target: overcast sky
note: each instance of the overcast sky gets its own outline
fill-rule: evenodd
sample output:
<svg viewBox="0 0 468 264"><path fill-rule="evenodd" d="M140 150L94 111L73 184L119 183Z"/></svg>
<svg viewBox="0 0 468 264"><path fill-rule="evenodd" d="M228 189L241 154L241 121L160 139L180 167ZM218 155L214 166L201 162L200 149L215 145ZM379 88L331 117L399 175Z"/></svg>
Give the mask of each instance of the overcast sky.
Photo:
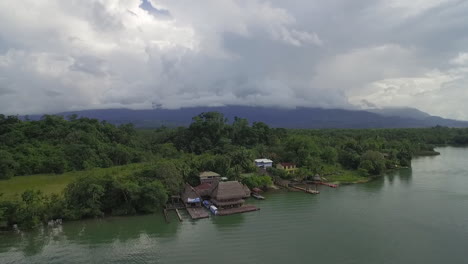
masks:
<svg viewBox="0 0 468 264"><path fill-rule="evenodd" d="M304 106L335 108L390 107L414 107L434 115L468 120L468 1L451 0L225 0L56 0L0 0L0 113L13 114L51 113L68 110L123 107L136 109L151 108L153 104L165 108L232 104L291 107Z"/></svg>

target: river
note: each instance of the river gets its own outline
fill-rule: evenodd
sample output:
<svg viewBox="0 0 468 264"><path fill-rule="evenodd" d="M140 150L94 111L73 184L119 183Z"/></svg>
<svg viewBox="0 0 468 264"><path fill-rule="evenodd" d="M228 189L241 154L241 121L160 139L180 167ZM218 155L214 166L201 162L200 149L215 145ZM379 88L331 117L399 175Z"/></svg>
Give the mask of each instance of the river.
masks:
<svg viewBox="0 0 468 264"><path fill-rule="evenodd" d="M160 214L152 215L69 222L58 228L22 233L0 233L0 263L182 263L304 263L308 262L325 263L392 263L467 263L468 233L468 148L443 147L438 149L440 156L414 158L412 168L389 173L380 179L368 183L345 186L335 189L322 186L318 196L295 192L280 191L267 193L265 201L248 201L261 207L260 211L244 214L191 221L184 215L185 220L180 223L174 214L168 225Z"/></svg>

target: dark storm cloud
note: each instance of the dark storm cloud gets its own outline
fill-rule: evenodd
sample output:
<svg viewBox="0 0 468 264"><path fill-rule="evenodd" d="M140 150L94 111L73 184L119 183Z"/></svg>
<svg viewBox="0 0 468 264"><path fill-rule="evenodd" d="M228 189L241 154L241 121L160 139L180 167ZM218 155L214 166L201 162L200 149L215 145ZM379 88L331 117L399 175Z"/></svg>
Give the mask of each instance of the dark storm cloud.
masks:
<svg viewBox="0 0 468 264"><path fill-rule="evenodd" d="M239 104L246 105L343 107L341 108L400 106L418 107L433 114L458 118L468 118L468 109L463 102L468 99L462 88L466 86L468 73L467 2L456 0L332 0L328 1L276 0L209 0L199 1L177 0L150 0L32 1L34 0L0 2L0 86L16 93L0 94L0 112L27 113L76 109L116 107L149 108L154 104L164 108L176 108L190 106ZM28 107L18 108L11 100L19 102Z"/></svg>

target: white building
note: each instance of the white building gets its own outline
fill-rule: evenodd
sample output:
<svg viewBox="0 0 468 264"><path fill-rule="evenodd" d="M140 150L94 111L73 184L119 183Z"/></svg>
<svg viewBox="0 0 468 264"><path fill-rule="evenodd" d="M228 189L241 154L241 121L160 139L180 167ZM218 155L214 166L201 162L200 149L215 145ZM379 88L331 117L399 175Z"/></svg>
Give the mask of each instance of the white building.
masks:
<svg viewBox="0 0 468 264"><path fill-rule="evenodd" d="M274 166L273 165L273 161L269 159L265 159L266 158L262 159L257 159L255 160L255 164L257 167L266 169L266 168Z"/></svg>

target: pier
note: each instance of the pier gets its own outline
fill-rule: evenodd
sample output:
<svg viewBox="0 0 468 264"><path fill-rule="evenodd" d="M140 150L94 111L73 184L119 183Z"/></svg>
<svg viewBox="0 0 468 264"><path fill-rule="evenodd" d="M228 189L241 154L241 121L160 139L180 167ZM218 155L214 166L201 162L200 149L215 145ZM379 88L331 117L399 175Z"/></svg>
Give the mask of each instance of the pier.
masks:
<svg viewBox="0 0 468 264"><path fill-rule="evenodd" d="M185 209L184 207L180 208L171 207L165 206L167 207L163 209L163 211L165 218L166 222L168 223L170 222L169 219L168 213L171 211L175 211L178 218L181 223L183 220L181 215L179 211L179 209Z"/></svg>
<svg viewBox="0 0 468 264"><path fill-rule="evenodd" d="M217 215L222 216L235 214L249 212L256 211L260 210L260 209L253 205L244 205L240 207L239 207L224 209L218 211Z"/></svg>
<svg viewBox="0 0 468 264"><path fill-rule="evenodd" d="M187 211L191 217L191 218L195 220L198 219L208 218L209 217L209 213L206 208L200 207L186 207Z"/></svg>
<svg viewBox="0 0 468 264"><path fill-rule="evenodd" d="M306 188L301 187L293 185L290 186L290 187L304 192L312 194L318 194L321 193L317 190Z"/></svg>
<svg viewBox="0 0 468 264"><path fill-rule="evenodd" d="M336 184L332 184L324 182L319 182L321 183L317 183L319 184L333 188L338 188L338 185Z"/></svg>

